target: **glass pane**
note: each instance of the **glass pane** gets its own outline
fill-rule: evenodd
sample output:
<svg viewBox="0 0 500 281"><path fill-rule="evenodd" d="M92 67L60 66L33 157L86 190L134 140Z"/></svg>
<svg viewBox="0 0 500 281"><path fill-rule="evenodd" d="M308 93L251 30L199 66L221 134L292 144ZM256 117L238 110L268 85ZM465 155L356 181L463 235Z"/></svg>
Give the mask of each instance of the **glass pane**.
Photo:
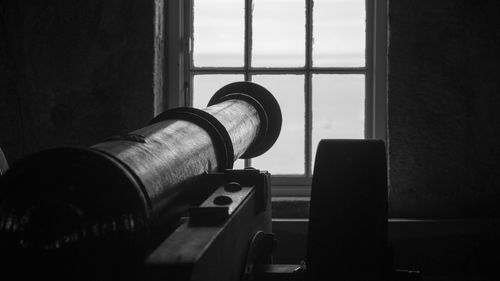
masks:
<svg viewBox="0 0 500 281"><path fill-rule="evenodd" d="M238 159L238 160L234 162L233 169L244 169L244 159Z"/></svg>
<svg viewBox="0 0 500 281"><path fill-rule="evenodd" d="M219 67L224 66L228 67L243 66L244 60L244 0L194 0L193 43L193 60L194 66L206 66Z"/></svg>
<svg viewBox="0 0 500 281"><path fill-rule="evenodd" d="M304 174L304 137L305 131L304 116L305 112L304 97L304 75L257 75L252 78L253 81L267 88L275 97L279 103L282 111L283 123L280 136L272 148L261 156L252 159L252 166L258 169L267 170L272 174Z"/></svg>
<svg viewBox="0 0 500 281"><path fill-rule="evenodd" d="M193 107L198 108L203 108L207 107L208 102L217 90L230 83L244 80L244 76L237 74L205 74L203 75L194 75L193 80Z"/></svg>
<svg viewBox="0 0 500 281"><path fill-rule="evenodd" d="M299 67L305 65L305 0L254 0L253 22L252 61L252 66L261 67Z"/></svg>
<svg viewBox="0 0 500 281"><path fill-rule="evenodd" d="M317 146L321 139L333 139L337 138L344 139L360 139L364 138L365 109L365 79L364 75L341 74L337 75L333 74L319 74L312 77L312 110L313 114L312 125L312 166L314 162Z"/></svg>
<svg viewBox="0 0 500 281"><path fill-rule="evenodd" d="M317 67L353 67L365 65L365 22L366 18L365 7L365 0L314 0L313 17L313 65Z"/></svg>

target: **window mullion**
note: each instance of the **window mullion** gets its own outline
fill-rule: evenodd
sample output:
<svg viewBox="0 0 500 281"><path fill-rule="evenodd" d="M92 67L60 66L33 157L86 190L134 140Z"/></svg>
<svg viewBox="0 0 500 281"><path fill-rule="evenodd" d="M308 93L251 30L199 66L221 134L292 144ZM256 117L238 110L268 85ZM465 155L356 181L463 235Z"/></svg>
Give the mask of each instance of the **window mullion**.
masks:
<svg viewBox="0 0 500 281"><path fill-rule="evenodd" d="M183 102L185 106L192 106L193 96L193 75L190 70L194 67L192 52L193 53L193 43L194 38L193 34L194 30L194 0L189 0L184 2L185 6L184 8L186 12L184 20L184 31L185 33L183 45L186 51L185 52L184 61L185 69L184 76L185 74L183 97L184 101Z"/></svg>
<svg viewBox="0 0 500 281"><path fill-rule="evenodd" d="M372 92L373 99L372 110L373 138L378 139L386 140L387 136L386 127L387 118L386 113L386 97L387 87L386 83L387 67L387 1L383 0L376 0L372 2L371 10L368 12L372 13L372 50L368 50L372 55L372 68L367 72L372 74Z"/></svg>
<svg viewBox="0 0 500 281"><path fill-rule="evenodd" d="M211 73L218 73L222 74L226 73L230 74L234 73L239 74L243 74L248 73L251 77L251 75L262 74L304 74L309 71L313 74L365 74L368 70L364 68L314 68L310 69L302 68L252 68L247 70L243 68L237 67L238 68L230 67L196 67L192 69L191 68L191 72L196 74Z"/></svg>
<svg viewBox="0 0 500 281"><path fill-rule="evenodd" d="M249 71L251 67L252 33L252 14L253 10L252 8L253 4L253 0L245 0L245 34L244 41L245 39L244 48L244 77L245 81L251 81L251 75ZM244 167L251 167L251 159L244 159Z"/></svg>
<svg viewBox="0 0 500 281"><path fill-rule="evenodd" d="M251 61L252 39L252 10L253 0L245 0L245 33L244 38L245 42L244 47L244 58L245 80L250 82L251 78L249 72L249 70L251 66Z"/></svg>
<svg viewBox="0 0 500 281"><path fill-rule="evenodd" d="M306 0L306 37L305 56L306 60L305 62L306 66L305 81L305 149L305 173L307 177L310 177L312 172L311 169L312 153L312 75L311 71L312 65L312 42L313 36L312 32L313 30L312 19L313 0Z"/></svg>
<svg viewBox="0 0 500 281"><path fill-rule="evenodd" d="M366 17L365 40L365 64L366 68L370 70L366 72L365 77L365 138L370 139L374 137L373 115L374 111L372 106L374 102L373 91L373 52L372 54L373 46L373 37L374 31L373 14L373 10L374 1L370 0L365 0L365 13Z"/></svg>

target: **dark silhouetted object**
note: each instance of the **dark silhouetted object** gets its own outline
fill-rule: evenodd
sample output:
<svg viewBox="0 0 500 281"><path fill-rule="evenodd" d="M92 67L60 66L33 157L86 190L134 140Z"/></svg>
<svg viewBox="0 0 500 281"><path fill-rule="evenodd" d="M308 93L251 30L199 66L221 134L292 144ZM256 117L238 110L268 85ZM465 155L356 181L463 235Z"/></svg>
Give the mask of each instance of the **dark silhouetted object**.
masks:
<svg viewBox="0 0 500 281"><path fill-rule="evenodd" d="M388 189L386 155L384 141L374 140L321 140L317 149L311 191L307 254L306 261L296 265L264 265L259 269L260 280L287 280L308 281L331 280L360 281L365 280L404 280L392 268L392 262L387 241L387 195Z"/></svg>
<svg viewBox="0 0 500 281"><path fill-rule="evenodd" d="M387 198L388 194L386 157L384 142L376 140L321 140L317 150L313 178L310 207L307 262L307 270L310 280L322 280L323 276L327 276L331 280L382 280L387 279L391 264L388 264L387 247Z"/></svg>

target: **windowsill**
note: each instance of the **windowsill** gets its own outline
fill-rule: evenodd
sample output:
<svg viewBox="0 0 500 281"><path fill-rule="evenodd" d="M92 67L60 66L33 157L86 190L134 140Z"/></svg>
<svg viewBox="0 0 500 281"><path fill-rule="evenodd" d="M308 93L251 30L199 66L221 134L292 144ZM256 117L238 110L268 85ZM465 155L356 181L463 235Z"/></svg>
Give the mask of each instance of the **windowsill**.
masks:
<svg viewBox="0 0 500 281"><path fill-rule="evenodd" d="M310 201L309 197L274 197L273 195L272 202L272 213L273 219L287 219L291 218L296 219L308 219L309 215L309 201Z"/></svg>
<svg viewBox="0 0 500 281"><path fill-rule="evenodd" d="M309 198L311 190L312 178L303 176L272 176L271 181L271 187L272 185L271 193L273 198L290 198L287 200L291 200L294 198Z"/></svg>
<svg viewBox="0 0 500 281"><path fill-rule="evenodd" d="M425 226L432 225L440 225L447 224L446 228L449 229L457 224L463 225L465 222L467 225L467 229L479 229L486 225L490 226L500 233L500 218L476 217L472 217L470 218L421 218L423 219L415 218L388 218L390 225L404 226L413 225ZM284 219L291 220L308 220L309 214L310 196L272 196L272 218L280 220ZM478 227L473 227L476 223Z"/></svg>

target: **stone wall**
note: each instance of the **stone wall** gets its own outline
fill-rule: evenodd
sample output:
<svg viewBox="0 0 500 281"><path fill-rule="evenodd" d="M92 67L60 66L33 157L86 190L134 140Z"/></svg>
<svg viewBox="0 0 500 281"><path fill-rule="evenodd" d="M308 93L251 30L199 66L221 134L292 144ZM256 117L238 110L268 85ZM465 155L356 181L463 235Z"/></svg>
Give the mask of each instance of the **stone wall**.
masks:
<svg viewBox="0 0 500 281"><path fill-rule="evenodd" d="M55 145L90 145L118 133L123 133L145 125L153 116L154 101L153 86L154 2L150 1L94 0L82 1L72 0L58 1L52 0L27 1L5 0L0 3L0 144L10 164L32 152Z"/></svg>
<svg viewBox="0 0 500 281"><path fill-rule="evenodd" d="M388 114L390 175L391 182L390 195L390 214L394 217L498 217L500 213L500 124L500 41L500 1L446 0L435 1L425 0L396 0L389 3L389 43Z"/></svg>

